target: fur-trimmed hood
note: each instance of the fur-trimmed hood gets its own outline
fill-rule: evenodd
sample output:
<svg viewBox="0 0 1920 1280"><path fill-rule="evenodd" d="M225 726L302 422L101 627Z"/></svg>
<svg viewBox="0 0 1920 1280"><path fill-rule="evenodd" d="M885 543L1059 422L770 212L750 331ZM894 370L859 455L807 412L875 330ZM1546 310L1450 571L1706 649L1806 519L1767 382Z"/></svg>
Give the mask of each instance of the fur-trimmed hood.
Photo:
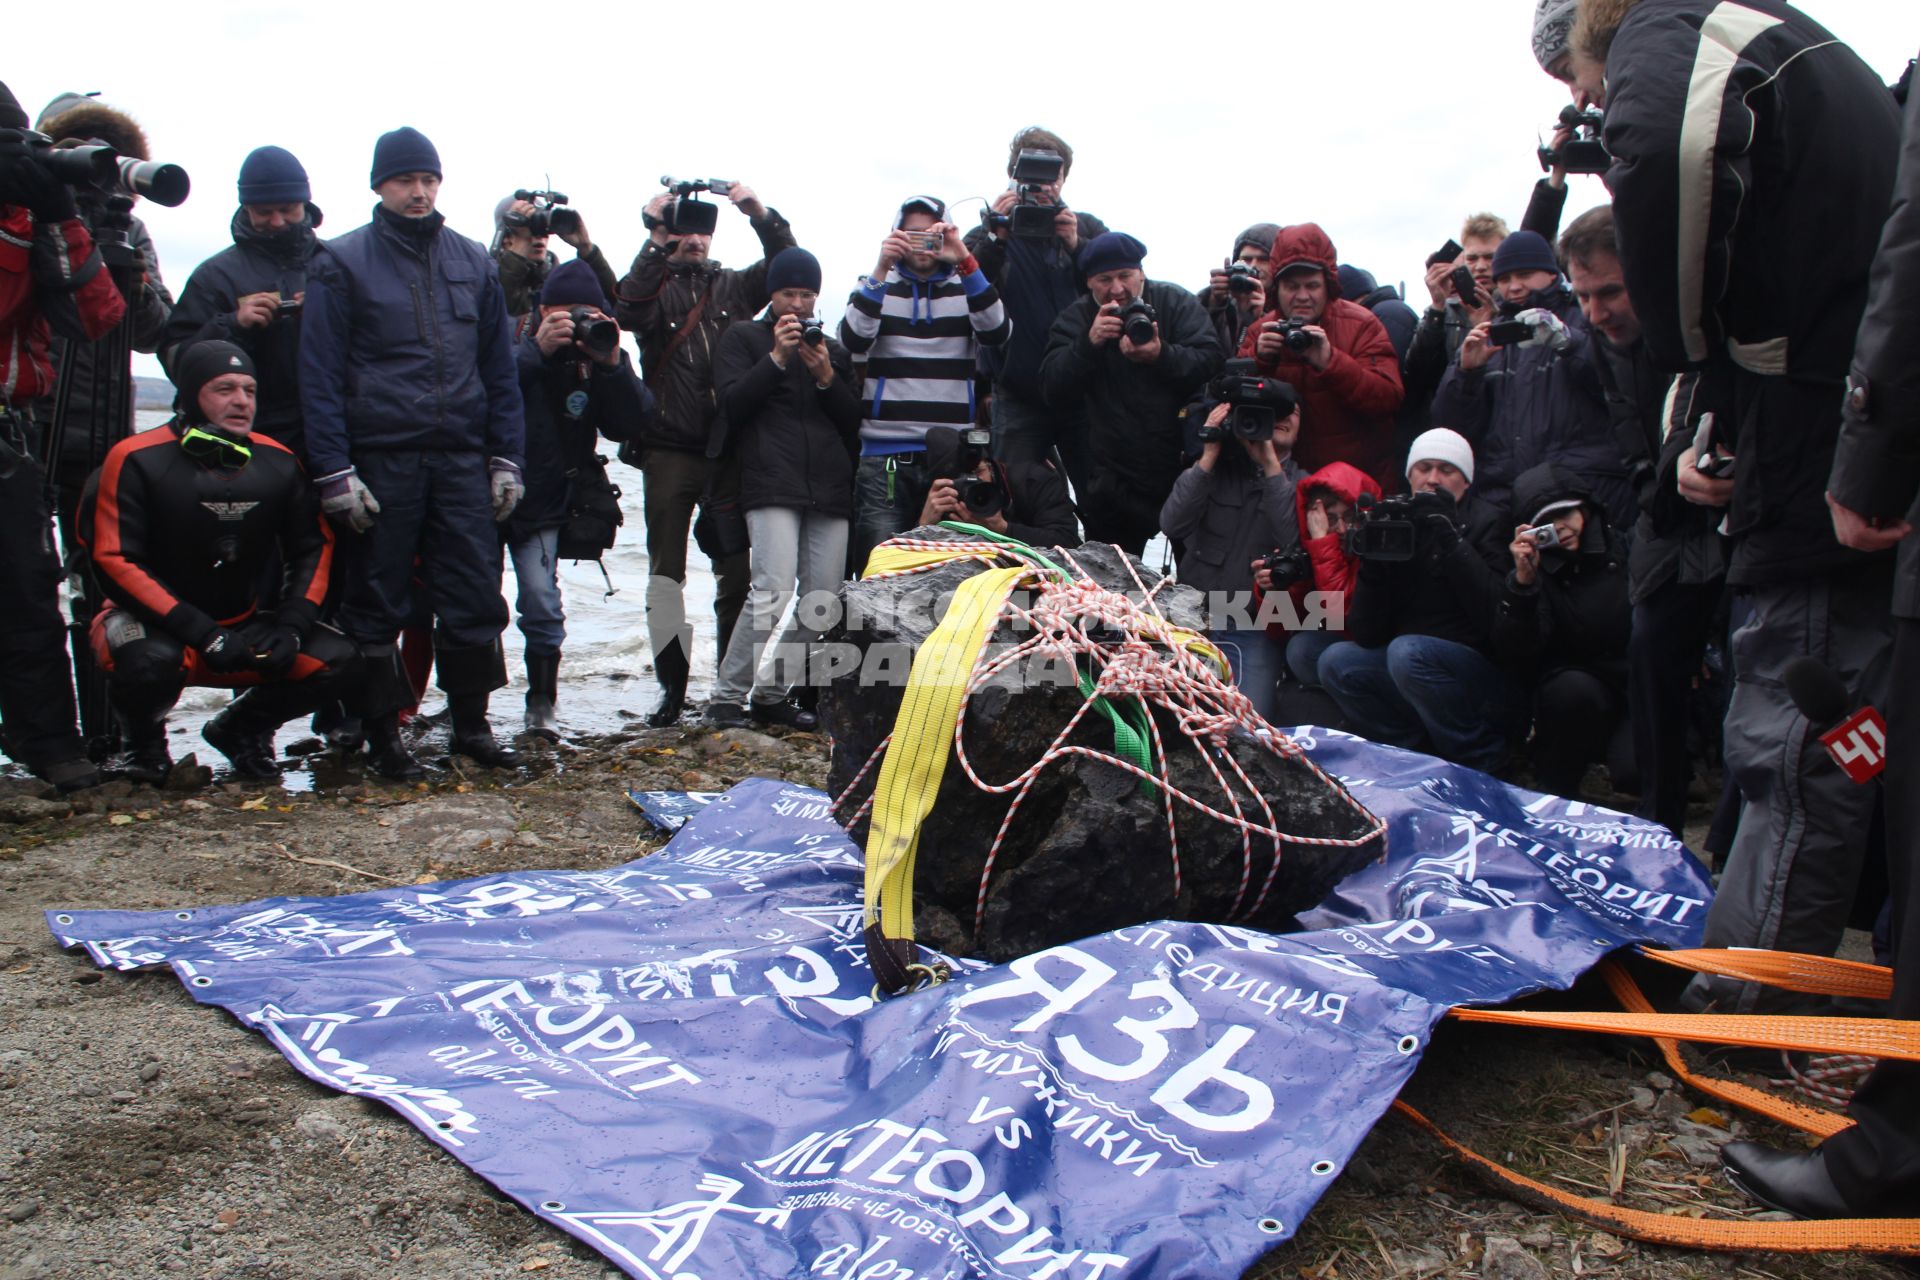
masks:
<svg viewBox="0 0 1920 1280"><path fill-rule="evenodd" d="M1569 47L1598 63L1605 63L1614 36L1630 11L1642 0L1580 0L1579 9L1569 40Z"/></svg>
<svg viewBox="0 0 1920 1280"><path fill-rule="evenodd" d="M129 114L94 97L77 93L63 93L52 100L42 111L34 128L59 142L71 139L104 141L122 155L145 161L151 159L148 139L140 125Z"/></svg>

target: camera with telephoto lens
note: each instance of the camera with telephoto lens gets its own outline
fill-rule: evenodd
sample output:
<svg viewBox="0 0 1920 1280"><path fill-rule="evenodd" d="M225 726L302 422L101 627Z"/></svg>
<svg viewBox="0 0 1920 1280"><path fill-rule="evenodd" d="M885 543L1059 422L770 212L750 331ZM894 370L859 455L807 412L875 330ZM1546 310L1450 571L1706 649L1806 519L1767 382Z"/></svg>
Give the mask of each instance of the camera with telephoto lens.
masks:
<svg viewBox="0 0 1920 1280"><path fill-rule="evenodd" d="M1604 120L1603 114L1597 107L1583 110L1571 104L1562 107L1558 120L1560 129L1574 130L1574 135L1557 150L1545 144L1538 147L1537 154L1543 171L1549 171L1557 166L1572 174L1604 174L1612 165L1612 158L1600 136Z"/></svg>
<svg viewBox="0 0 1920 1280"><path fill-rule="evenodd" d="M1066 166L1066 160L1060 153L1042 149L1022 149L1016 158L1011 177L1018 194L1018 202L1008 214L998 214L990 208L983 214L983 219L992 230L1006 230L1016 238L1044 240L1055 236L1055 219L1061 208L1054 203L1049 188L1059 182Z"/></svg>
<svg viewBox="0 0 1920 1280"><path fill-rule="evenodd" d="M812 316L803 320L800 336L802 342L810 346L819 346L823 344L827 337L823 321L817 316Z"/></svg>
<svg viewBox="0 0 1920 1280"><path fill-rule="evenodd" d="M549 191L518 189L513 194L514 200L534 204L534 209L529 213L508 212L504 218L505 226L515 229L524 229L534 236L556 235L563 237L578 232L580 225L580 216L576 210L564 207L568 202L568 197L563 193Z"/></svg>
<svg viewBox="0 0 1920 1280"><path fill-rule="evenodd" d="M711 235L717 225L718 209L716 205L697 199L698 192L710 192L722 196L728 195L737 183L719 179L681 180L663 175L660 182L675 197L666 207L663 222L671 235L697 234Z"/></svg>
<svg viewBox="0 0 1920 1280"><path fill-rule="evenodd" d="M176 164L146 161L122 155L111 146L97 139L71 146L57 146L48 135L25 129L0 129L0 142L20 142L34 159L41 164L58 180L81 194L139 196L171 208L184 203L190 192L190 178L184 169Z"/></svg>
<svg viewBox="0 0 1920 1280"><path fill-rule="evenodd" d="M1119 317L1122 323L1124 335L1136 347L1146 346L1155 340L1157 317L1154 308L1143 299L1136 298L1119 311Z"/></svg>
<svg viewBox="0 0 1920 1280"><path fill-rule="evenodd" d="M570 309L568 314L573 326L573 341L589 352L602 357L610 354L618 347L620 331L615 321L596 314L592 307L576 306Z"/></svg>
<svg viewBox="0 0 1920 1280"><path fill-rule="evenodd" d="M1268 323L1267 331L1279 333L1287 349L1295 353L1304 353L1314 346L1315 336L1307 331L1307 321L1294 317L1288 317L1281 321Z"/></svg>
<svg viewBox="0 0 1920 1280"><path fill-rule="evenodd" d="M1457 502L1445 489L1392 496L1374 500L1370 494L1360 493L1355 522L1346 535L1347 554L1374 561L1407 561L1414 558L1425 536L1425 527L1435 515L1457 527Z"/></svg>
<svg viewBox="0 0 1920 1280"><path fill-rule="evenodd" d="M1256 373L1253 359L1237 358L1226 361L1222 371L1209 382L1207 392L1211 399L1232 406L1225 429L1250 442L1271 440L1277 421L1292 415L1298 403L1297 393L1291 384ZM1209 437L1204 427L1200 436L1203 443L1222 438L1221 433Z"/></svg>
<svg viewBox="0 0 1920 1280"><path fill-rule="evenodd" d="M1236 294L1250 294L1262 288L1262 282L1253 264L1239 261L1229 261L1226 265L1226 284L1229 291Z"/></svg>
<svg viewBox="0 0 1920 1280"><path fill-rule="evenodd" d="M1263 559L1263 567L1270 576L1270 590L1283 590L1308 577L1311 571L1311 563L1309 557L1301 551L1276 551L1269 552Z"/></svg>
<svg viewBox="0 0 1920 1280"><path fill-rule="evenodd" d="M1006 506L1006 493L1001 483L998 465L990 456L991 434L989 429L976 427L964 431L955 482L961 502L975 515L982 518L990 518L1002 512ZM981 462L988 463L992 479L980 479L977 473Z"/></svg>

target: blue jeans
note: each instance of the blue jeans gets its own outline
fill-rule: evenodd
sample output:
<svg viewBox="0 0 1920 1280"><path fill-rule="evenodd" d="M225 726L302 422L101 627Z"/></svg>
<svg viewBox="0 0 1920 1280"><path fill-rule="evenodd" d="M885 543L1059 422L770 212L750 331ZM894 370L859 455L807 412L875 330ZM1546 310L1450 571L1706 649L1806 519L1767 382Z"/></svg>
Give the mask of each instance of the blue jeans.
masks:
<svg viewBox="0 0 1920 1280"><path fill-rule="evenodd" d="M1527 705L1523 690L1488 658L1469 646L1431 636L1398 636L1383 648L1365 648L1351 641L1336 642L1321 655L1318 671L1320 682L1338 703L1354 732L1375 741L1412 750L1430 746L1434 753L1459 764L1491 772L1505 764L1512 743L1525 728Z"/></svg>
<svg viewBox="0 0 1920 1280"><path fill-rule="evenodd" d="M919 526L922 512L934 478L930 471L924 451L903 454L861 456L854 478L854 514L851 537L853 558L851 567L856 574L862 574L873 549L890 538Z"/></svg>
<svg viewBox="0 0 1920 1280"><path fill-rule="evenodd" d="M560 529L550 528L536 531L509 543L508 549L517 581L518 625L525 639L527 653L537 655L557 653L563 648L565 637L565 618L557 572L557 546Z"/></svg>
<svg viewBox="0 0 1920 1280"><path fill-rule="evenodd" d="M1237 688L1251 701L1255 710L1263 720L1271 721L1276 709L1276 686L1282 672L1282 653L1280 647L1261 629L1239 630L1211 630L1208 637L1229 661Z"/></svg>
<svg viewBox="0 0 1920 1280"><path fill-rule="evenodd" d="M1343 639L1338 631L1296 631L1288 637L1284 651L1286 668L1303 687L1311 689L1320 688L1319 664L1321 657L1328 648Z"/></svg>

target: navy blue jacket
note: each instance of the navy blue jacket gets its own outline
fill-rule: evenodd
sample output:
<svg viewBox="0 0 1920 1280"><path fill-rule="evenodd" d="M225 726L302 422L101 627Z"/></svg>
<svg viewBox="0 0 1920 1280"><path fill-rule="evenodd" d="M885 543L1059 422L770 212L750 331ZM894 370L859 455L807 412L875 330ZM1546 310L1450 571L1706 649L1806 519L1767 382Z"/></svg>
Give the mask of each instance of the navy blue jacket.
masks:
<svg viewBox="0 0 1920 1280"><path fill-rule="evenodd" d="M301 338L301 390L311 471L323 478L351 467L355 455L370 450L472 451L522 462L523 411L508 315L494 265L481 245L444 227L442 214L434 213L416 227L377 206L372 222L320 245L310 264Z"/></svg>
<svg viewBox="0 0 1920 1280"><path fill-rule="evenodd" d="M549 359L541 353L531 328L517 347L517 369L524 400L526 425L524 481L527 489L506 525L509 539L515 542L543 529L564 527L568 522L576 476L583 467L593 466L598 435L617 443L640 438L655 424L656 398L635 373L624 349L616 367L568 358Z"/></svg>

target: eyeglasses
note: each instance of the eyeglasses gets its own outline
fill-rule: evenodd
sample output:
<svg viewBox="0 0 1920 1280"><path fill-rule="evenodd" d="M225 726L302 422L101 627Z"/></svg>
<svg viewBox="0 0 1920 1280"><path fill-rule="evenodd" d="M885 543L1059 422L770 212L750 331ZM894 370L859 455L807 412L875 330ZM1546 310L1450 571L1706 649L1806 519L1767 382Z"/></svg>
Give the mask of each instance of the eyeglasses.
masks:
<svg viewBox="0 0 1920 1280"><path fill-rule="evenodd" d="M188 427L180 437L180 446L191 457L202 460L212 460L225 467L238 468L246 465L251 460L251 448L223 435L203 430L197 427Z"/></svg>

